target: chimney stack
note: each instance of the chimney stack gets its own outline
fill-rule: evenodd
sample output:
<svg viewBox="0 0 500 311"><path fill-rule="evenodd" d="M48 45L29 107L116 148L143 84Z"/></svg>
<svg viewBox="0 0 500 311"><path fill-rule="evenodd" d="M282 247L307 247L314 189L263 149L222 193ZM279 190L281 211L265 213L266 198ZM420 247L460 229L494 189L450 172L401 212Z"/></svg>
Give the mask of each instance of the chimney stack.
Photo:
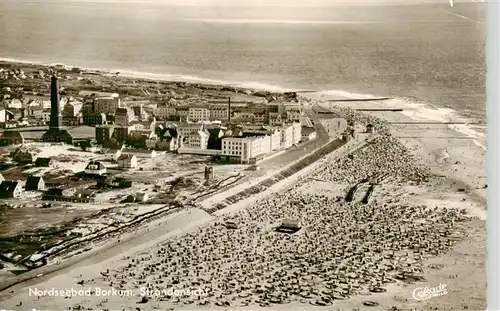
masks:
<svg viewBox="0 0 500 311"><path fill-rule="evenodd" d="M228 123L232 122L231 121L231 101L229 96L228 98Z"/></svg>
<svg viewBox="0 0 500 311"><path fill-rule="evenodd" d="M54 74L51 79L51 112L50 121L49 125L50 129L60 129L60 128L62 124L62 116L60 110L60 104L59 91L58 80L57 78Z"/></svg>

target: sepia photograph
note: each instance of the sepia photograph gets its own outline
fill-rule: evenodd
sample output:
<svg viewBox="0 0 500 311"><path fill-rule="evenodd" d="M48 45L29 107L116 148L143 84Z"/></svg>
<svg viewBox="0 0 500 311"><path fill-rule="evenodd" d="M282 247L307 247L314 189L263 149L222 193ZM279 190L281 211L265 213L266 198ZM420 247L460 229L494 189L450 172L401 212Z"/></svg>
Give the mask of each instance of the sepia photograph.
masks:
<svg viewBox="0 0 500 311"><path fill-rule="evenodd" d="M59 0L0 0L0 311L41 310L113 310L134 311L163 310L381 311L486 310L487 201L486 22L488 2L467 0Z"/></svg>

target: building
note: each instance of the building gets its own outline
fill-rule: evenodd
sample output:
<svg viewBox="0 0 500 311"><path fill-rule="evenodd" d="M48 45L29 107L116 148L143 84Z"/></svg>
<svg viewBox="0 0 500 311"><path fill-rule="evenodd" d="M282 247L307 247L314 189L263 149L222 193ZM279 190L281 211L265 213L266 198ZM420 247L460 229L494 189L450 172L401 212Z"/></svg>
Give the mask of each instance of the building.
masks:
<svg viewBox="0 0 500 311"><path fill-rule="evenodd" d="M9 122L9 116L6 109L0 108L0 127L4 127L4 125L8 120Z"/></svg>
<svg viewBox="0 0 500 311"><path fill-rule="evenodd" d="M268 153L271 151L270 147L271 145L270 140L270 136L264 136L242 137L227 137L222 139L222 156L226 156L228 158L232 158L239 159L241 163L249 163L253 160L264 157Z"/></svg>
<svg viewBox="0 0 500 311"><path fill-rule="evenodd" d="M204 107L189 107L188 114L188 119L195 122L202 121L209 121L210 119L210 111L208 108Z"/></svg>
<svg viewBox="0 0 500 311"><path fill-rule="evenodd" d="M295 123L291 124L285 124L280 127L279 127L281 134L281 148L284 149L290 148L292 146L299 143L302 138L301 132L302 128L300 123Z"/></svg>
<svg viewBox="0 0 500 311"><path fill-rule="evenodd" d="M163 150L174 151L178 149L180 147L181 143L182 136L179 135L176 127L166 127L160 134L160 141L156 143L158 144L156 146L159 150Z"/></svg>
<svg viewBox="0 0 500 311"><path fill-rule="evenodd" d="M177 130L179 134L183 137L188 137L190 134L200 132L198 131L203 131L203 124L199 123L192 123L182 122L177 125Z"/></svg>
<svg viewBox="0 0 500 311"><path fill-rule="evenodd" d="M15 98L8 101L7 108L12 109L21 109L22 107L22 101L18 99Z"/></svg>
<svg viewBox="0 0 500 311"><path fill-rule="evenodd" d="M245 111L236 111L234 112L233 113L233 117L232 115L231 120L239 122L254 122L255 120L255 115L253 112Z"/></svg>
<svg viewBox="0 0 500 311"><path fill-rule="evenodd" d="M106 124L106 114L102 113L95 112L83 116L83 121L84 125L91 126L102 125Z"/></svg>
<svg viewBox="0 0 500 311"><path fill-rule="evenodd" d="M5 180L0 183L0 198L17 198L21 196L22 192L22 187L19 181L15 181Z"/></svg>
<svg viewBox="0 0 500 311"><path fill-rule="evenodd" d="M302 137L302 127L300 123L301 122L295 122L291 125L293 132L293 136L292 140L294 145L298 144L301 141Z"/></svg>
<svg viewBox="0 0 500 311"><path fill-rule="evenodd" d="M3 132L2 132L0 136L0 146L6 146L10 145L23 144L24 142L24 138L21 132L12 130L7 130Z"/></svg>
<svg viewBox="0 0 500 311"><path fill-rule="evenodd" d="M121 102L120 103L120 98L117 96L107 96L103 97L98 97L94 98L94 107L93 111L96 113L110 114L114 114L117 109L120 108Z"/></svg>
<svg viewBox="0 0 500 311"><path fill-rule="evenodd" d="M112 139L116 141L120 145L126 142L131 131L129 127L125 127L117 126L119 127L114 127L114 129L112 135Z"/></svg>
<svg viewBox="0 0 500 311"><path fill-rule="evenodd" d="M148 148L148 142L150 145L153 140L154 142L153 148L156 143L157 138L155 133L153 131L149 130L132 130L129 134L127 140L127 144L136 148Z"/></svg>
<svg viewBox="0 0 500 311"><path fill-rule="evenodd" d="M79 116L81 112L83 104L81 102L75 101L68 101L64 107L62 114L63 124L66 125L75 125L79 123Z"/></svg>
<svg viewBox="0 0 500 311"><path fill-rule="evenodd" d="M300 108L301 107L296 107L295 105L293 106L286 106L286 118L288 122L300 122L300 120L302 116L302 112Z"/></svg>
<svg viewBox="0 0 500 311"><path fill-rule="evenodd" d="M185 142L184 146L188 148L199 149L207 149L208 145L209 135L206 131L197 131L199 132L192 133L187 136Z"/></svg>
<svg viewBox="0 0 500 311"><path fill-rule="evenodd" d="M73 137L67 130L62 128L62 115L60 110L59 91L58 80L56 76L52 76L51 81L51 108L49 124L49 130L42 135L42 142L62 142L68 144L73 144Z"/></svg>
<svg viewBox="0 0 500 311"><path fill-rule="evenodd" d="M143 192L140 192L136 194L135 198L135 202L145 202L149 199L149 195L148 194Z"/></svg>
<svg viewBox="0 0 500 311"><path fill-rule="evenodd" d="M219 120L222 121L227 121L229 117L229 112L228 105L224 104L213 104L209 106L210 120L213 121Z"/></svg>
<svg viewBox="0 0 500 311"><path fill-rule="evenodd" d="M41 191L45 190L45 183L42 177L36 176L28 176L25 186L25 190L28 191Z"/></svg>
<svg viewBox="0 0 500 311"><path fill-rule="evenodd" d="M94 105L93 101L90 101L88 100L83 103L81 111L83 116L90 114L94 112Z"/></svg>
<svg viewBox="0 0 500 311"><path fill-rule="evenodd" d="M153 117L153 119L149 121L134 121L130 123L131 127L134 129L132 130L145 131L149 131L154 132L155 130L156 125L156 121Z"/></svg>
<svg viewBox="0 0 500 311"><path fill-rule="evenodd" d="M257 127L246 127L243 129L242 136L248 137L257 136L266 136L266 135L270 136L270 147L269 147L272 151L281 149L281 132L279 129L270 127L263 126L259 126Z"/></svg>
<svg viewBox="0 0 500 311"><path fill-rule="evenodd" d="M101 176L105 174L106 172L106 168L101 162L95 161L91 161L86 167L85 169L85 173L91 175L97 175Z"/></svg>
<svg viewBox="0 0 500 311"><path fill-rule="evenodd" d="M133 169L138 167L137 157L135 155L129 154L122 154L117 160L119 169L120 168L124 168L128 169L132 168Z"/></svg>
<svg viewBox="0 0 500 311"><path fill-rule="evenodd" d="M302 139L300 140L305 141L312 140L316 138L316 132L314 128L315 127L302 127L301 133Z"/></svg>
<svg viewBox="0 0 500 311"><path fill-rule="evenodd" d="M169 118L169 117L176 116L176 107L175 107L168 105L161 105L156 108L154 112L155 116L157 116L165 120Z"/></svg>
<svg viewBox="0 0 500 311"><path fill-rule="evenodd" d="M113 137L114 130L113 126L106 125L103 125L95 127L95 138L97 143L103 145L109 140Z"/></svg>
<svg viewBox="0 0 500 311"><path fill-rule="evenodd" d="M180 119L181 120L186 120L188 119L189 111L189 107L177 107L176 110L176 114Z"/></svg>
<svg viewBox="0 0 500 311"><path fill-rule="evenodd" d="M128 127L132 119L133 115L130 109L124 108L119 108L115 110L114 119L115 117L114 123L119 126Z"/></svg>

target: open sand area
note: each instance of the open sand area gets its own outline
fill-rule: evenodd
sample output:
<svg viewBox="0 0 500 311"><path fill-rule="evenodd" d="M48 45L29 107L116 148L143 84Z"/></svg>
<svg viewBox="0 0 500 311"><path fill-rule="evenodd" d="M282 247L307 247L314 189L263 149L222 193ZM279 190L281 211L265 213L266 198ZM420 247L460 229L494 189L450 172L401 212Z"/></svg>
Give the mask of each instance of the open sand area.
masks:
<svg viewBox="0 0 500 311"><path fill-rule="evenodd" d="M163 235L140 246L134 239L118 254L106 250L96 259L15 286L2 293L2 306L12 309L66 309L74 307L116 310L203 310L208 309L337 310L484 310L486 306L485 251L485 190L484 149L471 139L450 129L448 125L392 124L369 117L355 114L357 123L375 125L376 132L368 144L345 154L333 153L322 160L298 181L291 177L289 187L246 205L220 210L215 218L198 209L190 209L161 225ZM29 296L29 288L43 289L93 289L92 295L67 297ZM446 284L447 294L421 301L414 299L413 292L424 287L435 287ZM293 235L276 231L283 219L299 219L303 227ZM412 117L409 110L405 114L394 112L375 112L371 114L389 121L408 121ZM94 292L113 288L119 292L105 297ZM196 294L188 294L187 290L201 290ZM228 222L235 223L237 228L228 228ZM177 289L180 294L168 292Z"/></svg>

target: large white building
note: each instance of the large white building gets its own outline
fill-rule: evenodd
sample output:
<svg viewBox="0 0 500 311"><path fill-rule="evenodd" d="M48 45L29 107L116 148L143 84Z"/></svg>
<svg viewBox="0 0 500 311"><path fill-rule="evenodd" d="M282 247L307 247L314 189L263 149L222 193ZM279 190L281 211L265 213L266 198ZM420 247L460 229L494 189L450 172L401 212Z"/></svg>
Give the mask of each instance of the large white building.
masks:
<svg viewBox="0 0 500 311"><path fill-rule="evenodd" d="M286 149L290 147L295 144L299 143L302 137L301 130L302 132L302 128L300 123L294 123L290 124L286 124L282 125L279 129L281 133L281 147L282 149Z"/></svg>
<svg viewBox="0 0 500 311"><path fill-rule="evenodd" d="M198 121L209 121L210 119L210 111L208 108L204 107L190 107L188 111L188 116L189 120L197 122Z"/></svg>
<svg viewBox="0 0 500 311"><path fill-rule="evenodd" d="M241 137L228 137L222 139L222 149L221 154L224 156L240 158L241 163L249 163L250 159L259 157L271 152L271 137L266 135L267 136Z"/></svg>
<svg viewBox="0 0 500 311"><path fill-rule="evenodd" d="M301 141L302 137L302 126L300 122L294 122L291 126L293 130L293 139L292 137L293 144L297 144Z"/></svg>

